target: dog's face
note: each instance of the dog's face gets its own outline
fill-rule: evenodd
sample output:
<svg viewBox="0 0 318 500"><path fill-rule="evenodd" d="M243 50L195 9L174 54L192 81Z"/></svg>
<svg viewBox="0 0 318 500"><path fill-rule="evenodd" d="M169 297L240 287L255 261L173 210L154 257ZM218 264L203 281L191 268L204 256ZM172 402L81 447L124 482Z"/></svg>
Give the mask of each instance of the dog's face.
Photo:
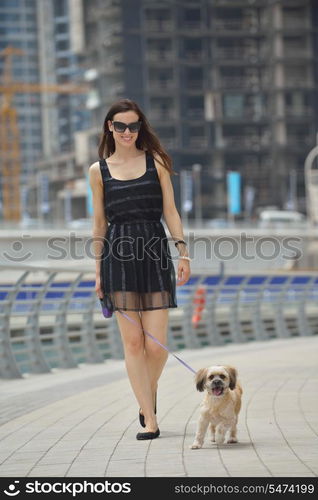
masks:
<svg viewBox="0 0 318 500"><path fill-rule="evenodd" d="M208 368L204 368L199 370L196 375L196 386L198 391L202 392L205 390L210 394L215 397L219 397L223 396L225 392L229 389L233 390L235 388L237 375L236 369L230 366L216 365Z"/></svg>

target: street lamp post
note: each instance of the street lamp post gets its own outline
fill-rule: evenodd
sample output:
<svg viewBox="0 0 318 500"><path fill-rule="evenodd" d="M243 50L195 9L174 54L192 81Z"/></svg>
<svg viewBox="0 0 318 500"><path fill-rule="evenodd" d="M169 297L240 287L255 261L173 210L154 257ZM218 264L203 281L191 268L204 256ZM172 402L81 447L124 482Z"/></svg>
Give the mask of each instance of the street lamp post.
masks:
<svg viewBox="0 0 318 500"><path fill-rule="evenodd" d="M192 169L194 180L194 192L195 214L195 223L196 227L202 227L202 208L201 185L201 174L202 166L199 164L193 164Z"/></svg>
<svg viewBox="0 0 318 500"><path fill-rule="evenodd" d="M313 226L318 220L318 169L315 169L316 171L314 175L312 167L314 161L318 155L318 146L315 146L308 154L305 160L304 168L305 178L306 200L307 215L310 225Z"/></svg>

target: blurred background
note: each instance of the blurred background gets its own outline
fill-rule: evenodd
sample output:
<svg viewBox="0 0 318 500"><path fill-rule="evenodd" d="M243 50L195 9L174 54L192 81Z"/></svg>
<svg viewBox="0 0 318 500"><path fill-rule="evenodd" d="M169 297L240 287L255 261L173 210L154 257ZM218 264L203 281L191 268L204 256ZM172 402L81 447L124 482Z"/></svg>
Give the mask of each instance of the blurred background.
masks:
<svg viewBox="0 0 318 500"><path fill-rule="evenodd" d="M136 99L171 157L177 175L172 177L177 207L182 219L192 261L190 282L177 289L178 308L170 310L169 343L171 349L303 335L318 335L318 64L318 2L310 0L0 0L0 94L0 377L19 377L24 372L43 373L54 367L70 368L84 361L93 363L123 354L115 318L105 321L95 294L95 258L92 247L92 197L88 179L88 167L98 160L97 149L105 115L113 102L120 98ZM176 249L171 243L171 253L177 265Z"/></svg>
<svg viewBox="0 0 318 500"><path fill-rule="evenodd" d="M0 197L0 229L5 239L11 230L52 228L91 231L92 201L87 172L90 164L98 160L97 148L104 118L110 105L119 98L130 98L138 102L172 159L177 176L173 176L176 204L186 229L196 228L197 234L213 235L230 234L236 239L241 229L258 230L257 235L288 234L301 236L308 255L302 266L316 268L318 209L318 174L316 156L318 133L318 83L317 60L318 36L318 5L314 0L123 0L0 0L0 48L1 100L0 140L1 158Z"/></svg>

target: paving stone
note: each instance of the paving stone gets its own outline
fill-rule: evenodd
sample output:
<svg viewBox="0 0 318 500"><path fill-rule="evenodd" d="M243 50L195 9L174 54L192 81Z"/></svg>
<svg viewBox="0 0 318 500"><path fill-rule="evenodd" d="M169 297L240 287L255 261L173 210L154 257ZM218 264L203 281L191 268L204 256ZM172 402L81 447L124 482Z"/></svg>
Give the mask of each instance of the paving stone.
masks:
<svg viewBox="0 0 318 500"><path fill-rule="evenodd" d="M193 441L203 395L195 390L194 376L188 372L173 357L169 358L160 381L158 393L158 419L161 437L153 441L138 442L135 434L141 430L138 421L138 405L129 386L123 359L94 365L82 365L77 369L57 370L52 374L31 376L21 380L0 380L0 404L2 411L0 422L0 476L36 476L99 477L103 476L116 477L246 477L258 476L265 477L312 477L318 475L318 402L316 397L318 386L318 337L296 337L181 351L177 354L195 369L215 364L232 364L237 367L243 388L242 408L239 417L238 432L239 444L216 446L207 435L203 448L199 450L188 449Z"/></svg>

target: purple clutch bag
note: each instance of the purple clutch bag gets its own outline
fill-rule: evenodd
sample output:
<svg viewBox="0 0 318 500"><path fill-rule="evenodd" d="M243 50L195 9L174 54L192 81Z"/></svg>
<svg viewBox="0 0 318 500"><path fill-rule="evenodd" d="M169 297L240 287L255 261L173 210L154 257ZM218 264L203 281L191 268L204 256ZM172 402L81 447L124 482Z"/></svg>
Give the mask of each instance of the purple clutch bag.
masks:
<svg viewBox="0 0 318 500"><path fill-rule="evenodd" d="M101 307L102 309L102 313L105 318L109 318L112 317L113 313L113 309L112 306L106 306L102 298L100 298Z"/></svg>

